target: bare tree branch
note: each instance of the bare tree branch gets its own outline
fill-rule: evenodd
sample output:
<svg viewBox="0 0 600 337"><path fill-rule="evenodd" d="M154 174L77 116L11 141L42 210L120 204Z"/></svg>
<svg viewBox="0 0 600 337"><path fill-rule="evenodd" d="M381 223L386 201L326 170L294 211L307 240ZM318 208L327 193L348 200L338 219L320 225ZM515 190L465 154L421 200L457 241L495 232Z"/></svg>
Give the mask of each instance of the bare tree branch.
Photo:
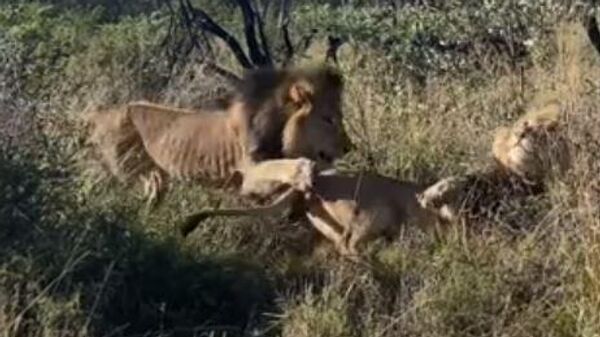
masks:
<svg viewBox="0 0 600 337"><path fill-rule="evenodd" d="M180 13L184 23L184 26L187 30L190 41L198 50L202 51L204 48L198 43L197 38L193 29L193 22L194 20L193 13L191 13L191 9L187 7L186 3L184 3L184 0L179 0L180 8ZM189 1L187 3L189 6Z"/></svg>
<svg viewBox="0 0 600 337"><path fill-rule="evenodd" d="M238 62L243 68L250 69L260 67L273 67L275 62L286 67L291 62L297 50L307 50L317 32L314 28L310 33L297 41L293 41L290 31L291 20L290 15L292 0L281 0L277 2L270 0L234 0L235 7L241 11L243 20L243 38L245 42L238 39L222 25L214 20L204 9L192 4L192 0L158 0L165 2L171 14L171 19L165 43L170 45L170 55L176 60L181 58L182 49L194 49L198 51L208 70L234 83L239 81L239 77L216 62L212 49L213 45L211 38L220 39L232 53ZM272 42L267 37L267 19L277 19L274 14L278 14L278 27L281 32L281 41ZM338 46L334 43L328 58L337 59L334 54ZM277 47L278 53L276 61L272 48L271 43ZM180 8L174 8L170 1L175 2Z"/></svg>
<svg viewBox="0 0 600 337"><path fill-rule="evenodd" d="M596 18L593 14L589 14L587 18L585 24L588 37L590 41L598 53L600 53L600 31L598 27L598 23Z"/></svg>
<svg viewBox="0 0 600 337"><path fill-rule="evenodd" d="M180 15L187 31L190 42L189 46L185 52L181 53L181 51L184 46L183 42L176 43L176 47L172 52L172 57L175 59L188 56L194 47L203 55L202 60L208 72L214 73L222 77L233 85L237 85L241 80L235 73L217 65L210 59L212 56L212 50L205 34L206 31L201 29L199 33L196 33L194 29L194 20L195 20L194 13L188 0L184 4L184 0L179 0L181 14ZM167 2L172 15L174 15L175 12L168 0ZM245 56L242 50L242 56L245 57ZM201 39L202 43L198 40Z"/></svg>
<svg viewBox="0 0 600 337"><path fill-rule="evenodd" d="M291 60L294 54L294 48L290 37L289 30L289 16L290 0L283 0L281 8L278 23L279 21L279 26L282 32L282 36L284 44L285 50L285 57L283 60L283 66L287 65Z"/></svg>
<svg viewBox="0 0 600 337"><path fill-rule="evenodd" d="M187 10L192 15L188 22L192 27L196 24L200 29L208 32L216 36L225 42L232 51L240 64L245 68L253 68L253 65L246 55L236 39L228 32L218 24L203 10L192 6L189 0L185 0L186 4ZM202 50L201 46L197 47Z"/></svg>
<svg viewBox="0 0 600 337"><path fill-rule="evenodd" d="M271 66L273 65L273 61L269 46L269 44L265 34L265 26L264 19L267 14L264 11L264 14L260 14L255 7L254 11L256 18L258 22L258 27L259 37L261 42L261 46L263 50L264 54L266 58L269 62L270 67ZM265 10L269 8L265 7Z"/></svg>
<svg viewBox="0 0 600 337"><path fill-rule="evenodd" d="M244 32L250 57L253 63L258 66L269 66L273 64L262 51L256 37L256 15L251 3L250 0L236 0L242 12L244 24Z"/></svg>
<svg viewBox="0 0 600 337"><path fill-rule="evenodd" d="M303 37L299 44L301 46L301 50L306 51L311 46L314 39L319 30L315 29L312 29L310 32L310 33Z"/></svg>
<svg viewBox="0 0 600 337"><path fill-rule="evenodd" d="M214 61L205 60L204 63L208 72L212 72L222 77L230 83L235 86L239 85L242 82L241 78L231 71L220 66L213 62Z"/></svg>
<svg viewBox="0 0 600 337"><path fill-rule="evenodd" d="M334 36L332 35L328 35L328 47L326 52L325 61L333 60L334 64L338 64L337 53L338 49L343 45L344 41L341 37Z"/></svg>
<svg viewBox="0 0 600 337"><path fill-rule="evenodd" d="M177 27L176 22L176 16L175 11L170 1L165 1L165 3L170 14L169 20L169 24L166 36L165 37L161 43L161 46L166 46L170 38L174 35L174 31L175 31Z"/></svg>

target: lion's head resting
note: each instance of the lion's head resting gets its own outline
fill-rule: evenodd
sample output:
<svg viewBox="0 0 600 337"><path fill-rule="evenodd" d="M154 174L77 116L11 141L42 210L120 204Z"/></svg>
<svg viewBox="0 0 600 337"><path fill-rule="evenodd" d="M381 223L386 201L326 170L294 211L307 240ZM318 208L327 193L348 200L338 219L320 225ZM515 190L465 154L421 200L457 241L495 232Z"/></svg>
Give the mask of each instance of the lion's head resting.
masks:
<svg viewBox="0 0 600 337"><path fill-rule="evenodd" d="M342 123L343 114L341 109L342 101L343 82L339 73L328 67L277 70L269 69L254 70L246 74L241 85L239 97L249 115L250 135L249 143L251 154L255 159L286 157L290 158L303 157L315 160L320 164L328 165L347 151L350 145Z"/></svg>
<svg viewBox="0 0 600 337"><path fill-rule="evenodd" d="M512 173L516 174L529 181L538 182L547 177L552 168L557 168L561 174L570 167L570 160L568 147L559 127L559 118L560 108L558 104L550 104L541 109L530 112L521 118L511 127L500 127L495 132L492 151L495 159L503 168Z"/></svg>

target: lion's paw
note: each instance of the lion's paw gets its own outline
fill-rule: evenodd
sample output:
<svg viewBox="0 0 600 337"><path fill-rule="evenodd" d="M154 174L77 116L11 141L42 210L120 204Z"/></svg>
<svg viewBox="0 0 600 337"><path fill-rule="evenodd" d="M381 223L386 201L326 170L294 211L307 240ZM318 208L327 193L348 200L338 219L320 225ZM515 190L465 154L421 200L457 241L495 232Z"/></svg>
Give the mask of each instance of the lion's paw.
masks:
<svg viewBox="0 0 600 337"><path fill-rule="evenodd" d="M316 163L311 160L303 158L299 158L298 161L295 174L293 176L291 184L297 190L306 192L312 189L313 181L313 177Z"/></svg>

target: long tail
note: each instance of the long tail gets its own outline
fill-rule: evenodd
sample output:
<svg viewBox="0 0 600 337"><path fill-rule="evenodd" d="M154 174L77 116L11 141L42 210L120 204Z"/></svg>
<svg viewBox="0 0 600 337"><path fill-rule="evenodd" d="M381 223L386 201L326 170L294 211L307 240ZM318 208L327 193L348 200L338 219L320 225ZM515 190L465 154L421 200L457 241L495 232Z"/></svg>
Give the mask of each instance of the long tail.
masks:
<svg viewBox="0 0 600 337"><path fill-rule="evenodd" d="M180 232L183 237L187 237L187 235L197 228L199 224L209 218L217 216L231 217L248 216L264 216L276 213L290 207L297 191L291 188L284 193L270 204L268 205L252 208L236 208L205 210L187 216L179 227Z"/></svg>

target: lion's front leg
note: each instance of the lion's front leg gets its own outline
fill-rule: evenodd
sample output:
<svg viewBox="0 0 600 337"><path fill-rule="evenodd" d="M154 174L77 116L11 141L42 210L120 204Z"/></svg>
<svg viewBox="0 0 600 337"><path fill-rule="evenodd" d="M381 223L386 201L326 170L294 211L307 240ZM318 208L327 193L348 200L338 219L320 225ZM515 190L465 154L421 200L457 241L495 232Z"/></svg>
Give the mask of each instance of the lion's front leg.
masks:
<svg viewBox="0 0 600 337"><path fill-rule="evenodd" d="M159 203L163 196L165 185L164 187L166 177L164 175L161 171L157 169L153 169L145 175L141 177L144 192L143 193L144 197L146 200L146 207L149 211L151 209Z"/></svg>
<svg viewBox="0 0 600 337"><path fill-rule="evenodd" d="M315 169L315 162L305 158L298 158L296 159L284 159L268 160L257 163L252 163L245 166L241 171L243 178L240 190L241 196L253 196L263 198L271 196L286 187L290 187L298 191L304 192L308 192L312 187L313 174Z"/></svg>

